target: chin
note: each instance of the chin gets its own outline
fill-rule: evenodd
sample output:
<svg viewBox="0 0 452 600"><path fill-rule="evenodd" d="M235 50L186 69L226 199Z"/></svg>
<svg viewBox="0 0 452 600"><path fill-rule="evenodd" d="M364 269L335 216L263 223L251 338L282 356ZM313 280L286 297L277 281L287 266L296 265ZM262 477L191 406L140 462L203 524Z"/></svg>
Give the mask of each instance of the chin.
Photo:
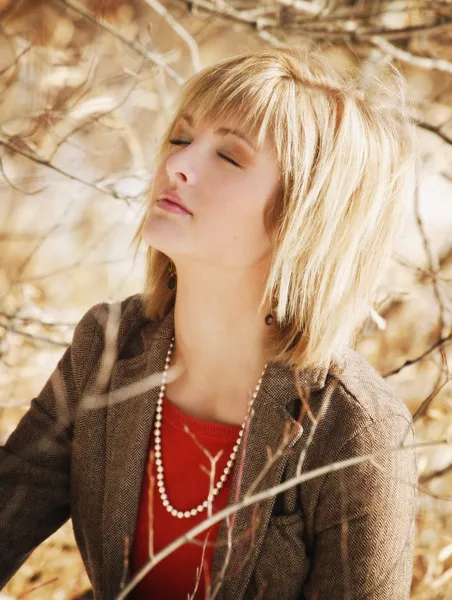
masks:
<svg viewBox="0 0 452 600"><path fill-rule="evenodd" d="M141 238L145 245L152 247L169 256L179 254L186 255L186 245L180 229L168 220L159 218L151 217L146 222L141 233Z"/></svg>

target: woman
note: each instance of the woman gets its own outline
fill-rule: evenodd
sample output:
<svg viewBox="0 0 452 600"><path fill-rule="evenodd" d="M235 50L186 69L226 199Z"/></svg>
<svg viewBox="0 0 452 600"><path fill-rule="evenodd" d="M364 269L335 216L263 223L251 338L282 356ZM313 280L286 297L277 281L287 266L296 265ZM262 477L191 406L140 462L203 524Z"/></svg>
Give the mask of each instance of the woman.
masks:
<svg viewBox="0 0 452 600"><path fill-rule="evenodd" d="M414 442L414 428L409 410L374 369L350 346L355 328L367 317L404 211L413 194L417 163L414 128L405 115L403 98L385 106L372 89L362 90L327 66L320 55L273 48L231 57L198 73L187 82L163 139L146 211L133 241L148 244L146 290L112 305L102 303L90 308L78 324L71 343L46 385L1 451L0 584L4 584L41 541L72 516L76 539L97 598L112 599L131 590L134 598L214 598L225 599L400 600L410 598L417 491L416 451L397 448ZM208 517L256 492L267 490L298 475L304 473L306 479L222 519L148 569L143 568L159 551ZM335 462L376 453L349 466L312 473Z"/></svg>

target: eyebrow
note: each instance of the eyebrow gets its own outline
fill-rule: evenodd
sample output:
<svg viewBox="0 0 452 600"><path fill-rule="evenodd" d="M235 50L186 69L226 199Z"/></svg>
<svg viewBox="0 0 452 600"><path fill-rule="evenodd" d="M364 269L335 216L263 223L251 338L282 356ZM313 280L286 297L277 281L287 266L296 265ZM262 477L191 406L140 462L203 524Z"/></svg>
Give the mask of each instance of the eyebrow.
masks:
<svg viewBox="0 0 452 600"><path fill-rule="evenodd" d="M223 127L219 127L213 132L225 135L230 134L234 135L240 138L248 145L254 150L256 151L255 145L239 130L232 128ZM187 114L183 114L180 118L186 120L192 127L193 123L193 118Z"/></svg>

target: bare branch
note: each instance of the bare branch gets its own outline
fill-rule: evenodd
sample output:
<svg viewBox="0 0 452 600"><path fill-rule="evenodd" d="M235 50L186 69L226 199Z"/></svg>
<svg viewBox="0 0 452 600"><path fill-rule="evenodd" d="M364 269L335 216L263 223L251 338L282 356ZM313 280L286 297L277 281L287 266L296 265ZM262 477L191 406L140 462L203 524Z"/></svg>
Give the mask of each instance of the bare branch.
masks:
<svg viewBox="0 0 452 600"><path fill-rule="evenodd" d="M31 333L20 330L11 325L7 326L0 324L0 328L2 328L12 333L34 341L44 343L55 346L65 348L69 345L67 343L56 340L39 335L35 334L31 334Z"/></svg>
<svg viewBox="0 0 452 600"><path fill-rule="evenodd" d="M0 144L7 148L12 152L19 154L29 160L54 171L65 177L91 188L105 195L111 196L116 199L125 201L128 205L130 200L136 200L136 197L124 196L113 190L107 190L98 184L86 181L54 165L47 160L39 157L25 150L19 148L12 144L8 141L0 138Z"/></svg>
<svg viewBox="0 0 452 600"><path fill-rule="evenodd" d="M198 45L194 39L189 33L171 14L158 0L145 0L145 2L159 14L162 16L172 29L187 45L189 49L194 72L198 72L201 68L201 64Z"/></svg>
<svg viewBox="0 0 452 600"><path fill-rule="evenodd" d="M139 42L125 38L121 33L105 20L97 16L80 4L74 0L52 0L52 1L66 6L85 17L115 37L127 46L160 68L179 85L183 84L184 80L181 76L165 63L161 56L144 48Z"/></svg>
<svg viewBox="0 0 452 600"><path fill-rule="evenodd" d="M381 50L386 54L401 61L426 70L436 70L452 74L452 62L448 60L444 59L431 58L413 55L413 54L396 46L380 36L371 36L366 40Z"/></svg>
<svg viewBox="0 0 452 600"><path fill-rule="evenodd" d="M415 448L436 447L448 446L452 444L451 438L432 442L417 443L411 445L388 448L373 453L335 462L325 466L299 475L289 479L273 487L244 498L241 502L235 503L219 511L209 518L197 525L168 545L157 554L135 574L123 591L114 600L124 600L130 592L145 576L153 567L181 546L188 542L211 526L229 515L236 514L238 510L270 498L294 486L334 471L338 471L352 465L373 459L377 457L397 452L411 451ZM409 482L409 485L417 485L417 482Z"/></svg>
<svg viewBox="0 0 452 600"><path fill-rule="evenodd" d="M429 131L435 134L448 144L452 144L452 139L448 136L442 131L442 126L435 126L424 121L417 123L417 126L424 130Z"/></svg>
<svg viewBox="0 0 452 600"><path fill-rule="evenodd" d="M399 367L390 371L383 375L384 378L386 378L397 374L405 368L414 364L420 362L430 354L437 349L442 345L452 339L452 333L447 336L440 339L428 349L416 358L407 360Z"/></svg>

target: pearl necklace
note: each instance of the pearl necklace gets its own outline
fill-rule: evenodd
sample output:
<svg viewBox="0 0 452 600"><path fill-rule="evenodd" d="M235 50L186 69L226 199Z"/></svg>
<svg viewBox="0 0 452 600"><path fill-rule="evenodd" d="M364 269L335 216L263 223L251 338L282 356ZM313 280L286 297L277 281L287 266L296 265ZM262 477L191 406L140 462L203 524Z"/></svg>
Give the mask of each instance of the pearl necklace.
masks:
<svg viewBox="0 0 452 600"><path fill-rule="evenodd" d="M206 500L195 508L188 511L179 511L170 504L165 490L164 479L163 465L161 457L161 438L160 434L162 415L163 398L166 386L166 377L174 343L174 335L167 354L156 410L156 419L154 435L155 441L154 445L157 470L157 484L162 502L165 507L170 514L179 518L187 518L195 516L203 511L207 508L209 501L212 501L222 488L231 469L241 442L245 425L253 403L258 394L268 362L265 366L261 376L259 379L252 397L249 403L248 410L241 428L235 445L223 473L212 492L208 496Z"/></svg>

